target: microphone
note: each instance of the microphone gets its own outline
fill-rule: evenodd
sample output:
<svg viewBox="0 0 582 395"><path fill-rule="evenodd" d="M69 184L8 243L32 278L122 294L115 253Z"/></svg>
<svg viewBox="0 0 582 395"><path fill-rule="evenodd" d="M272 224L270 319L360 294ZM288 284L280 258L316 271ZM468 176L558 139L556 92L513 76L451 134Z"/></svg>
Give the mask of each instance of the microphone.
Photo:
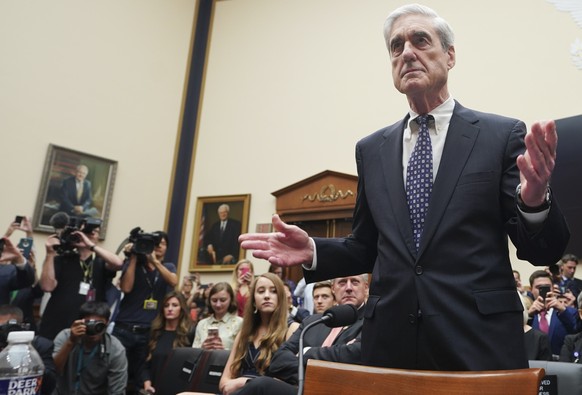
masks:
<svg viewBox="0 0 582 395"><path fill-rule="evenodd" d="M70 222L70 217L64 212L57 212L50 218L49 223L52 227L56 230L64 229Z"/></svg>
<svg viewBox="0 0 582 395"><path fill-rule="evenodd" d="M357 320L358 316L356 306L349 304L341 305L335 306L329 309L324 312L322 318L321 318L325 325L332 328L345 326L353 324Z"/></svg>
<svg viewBox="0 0 582 395"><path fill-rule="evenodd" d="M327 326L332 328L337 327L341 327L351 325L357 321L358 317L356 306L349 304L344 305L338 305L326 310L320 318L306 325L300 334L298 356L299 360L298 369L298 395L303 395L305 372L303 361L304 335L308 329L323 322Z"/></svg>

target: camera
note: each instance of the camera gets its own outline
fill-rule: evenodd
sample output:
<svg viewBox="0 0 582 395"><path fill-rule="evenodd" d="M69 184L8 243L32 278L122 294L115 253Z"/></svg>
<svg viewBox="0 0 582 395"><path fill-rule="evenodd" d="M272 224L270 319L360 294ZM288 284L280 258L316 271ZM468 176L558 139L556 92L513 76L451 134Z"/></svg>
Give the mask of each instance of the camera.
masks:
<svg viewBox="0 0 582 395"><path fill-rule="evenodd" d="M75 245L81 241L81 239L78 235L74 234L77 231L81 231L89 236L95 229L100 227L102 223L101 219L88 217L84 218L74 217L70 217L66 226L58 234L60 244L54 247L57 254L62 255L69 255L76 254Z"/></svg>
<svg viewBox="0 0 582 395"><path fill-rule="evenodd" d="M88 336L92 336L100 334L104 332L107 326L104 321L92 319L88 320L85 320L86 331L86 335Z"/></svg>
<svg viewBox="0 0 582 395"><path fill-rule="evenodd" d="M160 234L156 232L150 233L145 233L140 227L136 227L130 231L130 235L128 240L133 244L131 252L137 254L145 255L150 254L154 251L155 247L160 243L162 238Z"/></svg>
<svg viewBox="0 0 582 395"><path fill-rule="evenodd" d="M0 238L0 255L2 254L5 244L5 240Z"/></svg>

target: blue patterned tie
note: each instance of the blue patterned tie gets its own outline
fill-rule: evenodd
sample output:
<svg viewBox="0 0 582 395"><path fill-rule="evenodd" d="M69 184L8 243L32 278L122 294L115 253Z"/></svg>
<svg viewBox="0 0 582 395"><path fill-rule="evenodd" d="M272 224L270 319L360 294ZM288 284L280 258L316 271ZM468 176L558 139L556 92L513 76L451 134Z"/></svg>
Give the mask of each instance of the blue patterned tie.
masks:
<svg viewBox="0 0 582 395"><path fill-rule="evenodd" d="M428 125L430 115L420 115L415 120L419 125L419 131L418 138L411 156L408 162L406 180L406 191L409 209L409 213L413 229L413 234L416 251L419 250L421 236L432 190L433 178L433 163L432 148Z"/></svg>

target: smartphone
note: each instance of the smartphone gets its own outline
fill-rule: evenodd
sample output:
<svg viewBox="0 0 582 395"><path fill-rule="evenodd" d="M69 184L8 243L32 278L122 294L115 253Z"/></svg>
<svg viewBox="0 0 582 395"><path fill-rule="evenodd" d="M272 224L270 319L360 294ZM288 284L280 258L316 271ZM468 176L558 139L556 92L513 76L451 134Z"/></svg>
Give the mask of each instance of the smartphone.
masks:
<svg viewBox="0 0 582 395"><path fill-rule="evenodd" d="M14 222L20 224L21 224L21 223L24 218L24 216L20 216L18 214L15 218Z"/></svg>
<svg viewBox="0 0 582 395"><path fill-rule="evenodd" d="M31 250L33 245L33 239L29 237L24 237L26 238L21 238L17 246L22 252L23 256L27 259L29 259Z"/></svg>
<svg viewBox="0 0 582 395"><path fill-rule="evenodd" d="M545 301L548 292L550 292L551 288L549 285L542 285L544 286L539 286L538 291L539 289L539 294Z"/></svg>
<svg viewBox="0 0 582 395"><path fill-rule="evenodd" d="M249 271L250 273L250 268L246 267L245 267L241 269L241 273L243 276L247 274Z"/></svg>
<svg viewBox="0 0 582 395"><path fill-rule="evenodd" d="M214 327L209 327L208 330L208 337L217 337L219 336L219 332L218 328Z"/></svg>

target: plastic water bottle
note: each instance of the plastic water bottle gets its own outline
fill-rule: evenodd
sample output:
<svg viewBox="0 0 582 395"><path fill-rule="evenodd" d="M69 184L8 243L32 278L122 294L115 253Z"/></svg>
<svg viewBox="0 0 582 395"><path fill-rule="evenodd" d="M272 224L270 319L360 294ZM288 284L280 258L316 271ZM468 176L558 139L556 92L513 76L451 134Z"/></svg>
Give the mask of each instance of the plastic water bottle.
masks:
<svg viewBox="0 0 582 395"><path fill-rule="evenodd" d="M13 331L8 334L8 345L0 354L0 395L35 395L40 394L41 385L45 367L36 349L30 344L34 337L34 332L30 331Z"/></svg>

